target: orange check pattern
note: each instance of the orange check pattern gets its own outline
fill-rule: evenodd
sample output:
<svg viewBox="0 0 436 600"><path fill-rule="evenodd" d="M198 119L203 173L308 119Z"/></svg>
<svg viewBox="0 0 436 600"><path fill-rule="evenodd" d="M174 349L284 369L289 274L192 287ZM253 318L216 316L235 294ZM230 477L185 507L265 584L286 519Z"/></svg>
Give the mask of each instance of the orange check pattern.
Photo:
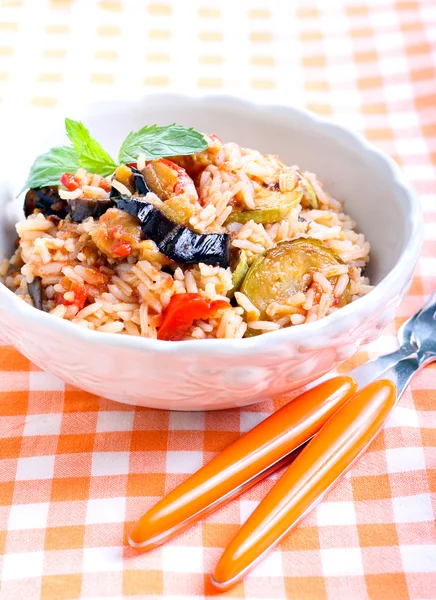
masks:
<svg viewBox="0 0 436 600"><path fill-rule="evenodd" d="M193 93L233 93L260 101L300 104L360 131L399 162L420 195L425 214L425 243L409 294L395 320L378 341L365 348L341 368L341 372L395 347L395 330L436 288L436 9L435 0L291 0L282 3L263 0L220 1L194 0L190 2L127 0L0 0L0 108L37 112L44 119L55 109L66 115L73 89L75 102L140 95L164 90ZM214 595L207 580L223 548L273 483L271 477L161 548L138 556L125 545L126 531L147 508L215 454L288 400L285 396L246 409L208 413L184 414L135 409L75 390L31 364L12 347L0 346L0 600L60 600L76 598L204 599ZM351 600L428 600L436 598L436 364L418 374L384 430L346 477L242 584L222 597L247 599Z"/></svg>

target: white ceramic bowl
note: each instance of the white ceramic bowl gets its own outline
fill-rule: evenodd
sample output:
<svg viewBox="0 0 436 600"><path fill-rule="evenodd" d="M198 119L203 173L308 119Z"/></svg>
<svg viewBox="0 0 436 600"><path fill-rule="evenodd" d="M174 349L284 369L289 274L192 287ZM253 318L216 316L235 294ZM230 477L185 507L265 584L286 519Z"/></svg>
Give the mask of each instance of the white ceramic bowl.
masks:
<svg viewBox="0 0 436 600"><path fill-rule="evenodd" d="M134 104L113 103L94 107L81 116L96 137L114 153L126 133L145 124L178 122L264 152L277 153L286 162L315 172L334 196L345 199L345 209L354 219L371 244L371 261L367 272L375 289L362 298L320 321L241 340L210 340L173 343L90 331L33 309L0 284L0 335L40 367L78 387L104 397L135 405L178 410L218 409L245 405L295 389L319 377L352 355L361 345L374 340L392 319L409 286L421 245L422 228L419 202L395 163L353 132L301 110L282 106L259 106L227 97L196 99L160 94ZM14 237L10 221L19 218L19 206L7 184L0 186L0 257L12 252ZM30 163L36 154L56 143L63 143L63 124L60 119L50 134L40 125L35 125L29 142L24 162ZM24 180L27 166L3 163L5 170Z"/></svg>

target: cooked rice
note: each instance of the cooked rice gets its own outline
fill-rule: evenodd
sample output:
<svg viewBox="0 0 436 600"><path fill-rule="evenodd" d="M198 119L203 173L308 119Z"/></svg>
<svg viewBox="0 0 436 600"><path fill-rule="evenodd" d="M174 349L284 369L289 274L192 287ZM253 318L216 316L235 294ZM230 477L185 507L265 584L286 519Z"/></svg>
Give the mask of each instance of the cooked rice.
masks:
<svg viewBox="0 0 436 600"><path fill-rule="evenodd" d="M135 245L130 256L117 260L107 257L94 244L91 235L96 223L92 217L81 223L52 220L37 212L16 224L20 244L13 257L0 264L0 280L26 302L33 304L27 286L40 276L44 295L43 310L91 330L155 338L165 310L174 294L197 293L208 300L226 300L229 306L212 318L195 321L184 339L236 338L316 321L338 309L338 300L349 285L349 302L371 291L368 279L361 274L369 259L370 246L362 234L355 231L356 224L343 210L343 204L329 195L313 173L304 172L318 196L319 208L312 208L302 188L303 200L280 221L265 225L253 222L224 224L234 208L253 209L257 192L275 183L281 193L291 192L299 185L301 174L295 166L287 167L277 157L241 147L233 142L224 144L215 136L209 136L209 149L196 155L172 158L194 179L186 191L191 194L194 213L189 219L190 227L199 232L226 231L231 235L231 248L244 250L249 264L277 242L299 238L315 238L336 252L345 264L325 267L314 273L312 283L307 290L270 303L260 320L260 312L245 294L236 291L232 304L227 296L233 286L231 270L202 264L185 266L171 264L151 240L142 240ZM81 169L76 174L82 186L73 192L60 188L60 197L69 200L81 197L109 198L106 182L110 182L122 195L131 196L130 190L122 183L88 173ZM78 308L75 285L87 290L86 306ZM143 170L147 158L140 154L137 167ZM153 204L163 206L162 201L153 194Z"/></svg>

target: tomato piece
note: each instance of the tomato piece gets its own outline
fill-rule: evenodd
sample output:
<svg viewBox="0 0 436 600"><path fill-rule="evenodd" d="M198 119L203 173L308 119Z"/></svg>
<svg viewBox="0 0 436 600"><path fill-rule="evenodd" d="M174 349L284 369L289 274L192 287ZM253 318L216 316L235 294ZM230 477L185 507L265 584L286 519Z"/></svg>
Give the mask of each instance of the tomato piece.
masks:
<svg viewBox="0 0 436 600"><path fill-rule="evenodd" d="M80 183L78 179L74 174L66 172L61 176L60 180L63 185L70 191L73 191L81 187Z"/></svg>
<svg viewBox="0 0 436 600"><path fill-rule="evenodd" d="M110 245L111 251L115 256L120 257L125 257L130 255L132 251L132 244L124 238L128 237L125 234L121 225L116 225L112 227L108 227L107 232L107 240Z"/></svg>
<svg viewBox="0 0 436 600"><path fill-rule="evenodd" d="M191 179L184 168L177 164L167 159L161 158L161 163L172 169L177 175L177 180L174 186L173 191L176 195L182 194L186 186L193 183Z"/></svg>
<svg viewBox="0 0 436 600"><path fill-rule="evenodd" d="M334 298L331 304L332 307L337 307L339 305L340 299L339 297L334 297Z"/></svg>
<svg viewBox="0 0 436 600"><path fill-rule="evenodd" d="M58 293L56 294L55 299L57 304L63 304L67 306L76 305L80 311L84 307L87 300L88 296L87 290L83 284L75 281L72 281L68 291L74 293L74 300L69 300L65 299L64 294Z"/></svg>
<svg viewBox="0 0 436 600"><path fill-rule="evenodd" d="M107 180L102 177L100 180L99 185L100 188L107 192L110 192L111 186L111 185Z"/></svg>
<svg viewBox="0 0 436 600"><path fill-rule="evenodd" d="M161 158L160 161L160 162L173 170L177 172L184 171L184 169L172 161L169 160L165 158Z"/></svg>
<svg viewBox="0 0 436 600"><path fill-rule="evenodd" d="M315 290L314 291L313 303L317 305L320 301L323 290L320 285L316 282L315 282L311 285L311 289Z"/></svg>
<svg viewBox="0 0 436 600"><path fill-rule="evenodd" d="M126 164L127 167L130 167L137 168L137 163L135 162L130 163Z"/></svg>
<svg viewBox="0 0 436 600"><path fill-rule="evenodd" d="M209 302L198 294L191 293L173 295L169 304L163 314L163 319L157 335L158 339L170 341L179 341L185 336L194 321L198 319L203 319L214 318L219 311L229 307L229 303L223 300L218 300Z"/></svg>
<svg viewBox="0 0 436 600"><path fill-rule="evenodd" d="M123 258L129 256L132 252L132 247L130 243L126 242L120 242L120 243L112 245L112 252L118 257Z"/></svg>

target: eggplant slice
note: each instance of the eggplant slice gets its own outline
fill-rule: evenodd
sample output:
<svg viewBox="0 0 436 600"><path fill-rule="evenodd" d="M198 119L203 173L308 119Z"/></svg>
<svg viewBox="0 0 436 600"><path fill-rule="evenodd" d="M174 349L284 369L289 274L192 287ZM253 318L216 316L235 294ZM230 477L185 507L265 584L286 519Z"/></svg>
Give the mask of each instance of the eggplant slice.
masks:
<svg viewBox="0 0 436 600"><path fill-rule="evenodd" d="M145 196L151 191L145 181L144 176L138 169L134 167L130 167L134 178L134 185L136 192L139 196Z"/></svg>
<svg viewBox="0 0 436 600"><path fill-rule="evenodd" d="M133 167L128 167L132 173L133 179L133 185L135 193L141 196L146 196L151 190L145 181L144 176L137 168ZM121 196L120 192L113 186L111 186L110 194L110 198L113 199ZM125 184L123 181L121 183ZM131 185L127 187L131 187Z"/></svg>
<svg viewBox="0 0 436 600"><path fill-rule="evenodd" d="M139 219L142 231L146 238L153 240L156 244L160 252L175 262L182 264L197 264L201 262L213 266L218 265L224 268L229 267L230 257L230 236L225 233L200 234L176 223L170 219L151 203L139 198L129 198L120 196L119 198L114 198L117 208L125 211Z"/></svg>
<svg viewBox="0 0 436 600"><path fill-rule="evenodd" d="M62 219L64 219L68 213L68 203L59 197L57 186L48 186L46 187L29 189L25 196L24 207L25 216L27 217L33 213L35 209L39 209L46 216L54 215Z"/></svg>
<svg viewBox="0 0 436 600"><path fill-rule="evenodd" d="M43 293L42 286L41 281L42 283L42 278L37 276L34 279L32 283L28 283L28 291L31 298L33 302L35 308L39 310L43 310Z"/></svg>
<svg viewBox="0 0 436 600"><path fill-rule="evenodd" d="M80 223L90 217L97 219L101 217L109 208L113 207L114 203L112 199L99 199L80 198L69 201L69 213L73 222Z"/></svg>
<svg viewBox="0 0 436 600"><path fill-rule="evenodd" d="M197 264L201 262L213 266L218 265L224 268L228 267L230 263L230 236L226 233L219 233L201 234L193 231L187 227L177 223L144 198L150 191L142 173L134 167L130 167L132 172L135 191L138 196L130 197L123 196L112 185L109 199L98 199L78 198L67 202L60 199L57 186L30 190L26 194L24 209L27 217L38 207L46 216L53 215L64 219L69 213L73 222L79 223L90 217L98 219L109 209L115 206L139 219L143 235L156 243L160 252L175 262L182 264Z"/></svg>

